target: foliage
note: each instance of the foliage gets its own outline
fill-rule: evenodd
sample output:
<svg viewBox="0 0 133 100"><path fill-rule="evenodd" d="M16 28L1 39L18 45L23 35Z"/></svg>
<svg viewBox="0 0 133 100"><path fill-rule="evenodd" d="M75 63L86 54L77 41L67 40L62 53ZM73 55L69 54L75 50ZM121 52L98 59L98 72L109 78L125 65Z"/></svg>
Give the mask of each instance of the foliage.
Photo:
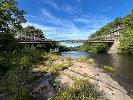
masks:
<svg viewBox="0 0 133 100"><path fill-rule="evenodd" d="M122 53L131 54L133 54L133 30L128 28L127 30L126 28L123 32L123 35L121 39L120 40L120 49Z"/></svg>
<svg viewBox="0 0 133 100"><path fill-rule="evenodd" d="M103 68L104 72L109 73L110 73L114 72L114 68L109 66L104 65Z"/></svg>
<svg viewBox="0 0 133 100"><path fill-rule="evenodd" d="M95 53L106 53L108 49L108 45L106 44L98 43L96 44L90 44L82 45L81 48L82 51L87 51Z"/></svg>
<svg viewBox="0 0 133 100"><path fill-rule="evenodd" d="M21 30L22 28L21 23L24 23L25 21L24 16L25 12L21 10L19 10L19 7L18 9L17 4L15 0L4 0L0 1L0 46L1 44L0 49L0 51L5 51L5 50L9 52L9 51L11 52L15 49L16 45L16 43L14 37L14 36L16 32Z"/></svg>
<svg viewBox="0 0 133 100"><path fill-rule="evenodd" d="M132 50L133 46L132 45L133 43L131 42L132 40L131 37L132 37L133 23L133 9L128 15L122 18L120 17L116 18L115 20L100 28L98 31L91 35L92 38L95 37L99 36L108 35L113 29L118 27L120 26L124 27L122 34L123 34L123 37L120 42L121 43L120 48L123 54L124 53L133 53L133 48ZM108 49L109 49L107 44L91 44L85 43L87 44L83 44L81 47L82 50L84 51L88 51L96 53L106 53ZM130 42L129 40L130 40L131 40Z"/></svg>
<svg viewBox="0 0 133 100"><path fill-rule="evenodd" d="M128 15L123 18L123 22L125 26L126 24L126 28L130 28L133 29L133 22L132 24L133 20L133 9Z"/></svg>
<svg viewBox="0 0 133 100"><path fill-rule="evenodd" d="M85 56L79 56L81 57L77 60L80 62L85 62L87 60Z"/></svg>
<svg viewBox="0 0 133 100"><path fill-rule="evenodd" d="M30 36L34 35L36 37L41 38L45 38L42 31L43 30L37 29L33 26L28 26L24 28L23 31L27 36Z"/></svg>
<svg viewBox="0 0 133 100"><path fill-rule="evenodd" d="M81 46L77 46L75 47L70 47L68 48L72 51L80 51L81 50Z"/></svg>
<svg viewBox="0 0 133 100"><path fill-rule="evenodd" d="M70 57L66 57L67 62L68 61L71 61L73 59Z"/></svg>
<svg viewBox="0 0 133 100"><path fill-rule="evenodd" d="M30 72L28 67L26 66L27 67L23 66L21 66L10 70L1 78L0 85L0 93L4 92L5 94L6 92L7 96L6 98L13 100L22 100L26 99L28 94L25 87L24 86L25 82L30 78L32 77L32 76L31 72ZM5 97L4 95L3 99Z"/></svg>
<svg viewBox="0 0 133 100"><path fill-rule="evenodd" d="M26 82L32 80L35 76L35 75L32 71L32 65L35 63L40 62L38 61L42 60L42 52L38 50L33 47L24 47L20 52L20 50L10 54L5 54L4 52L4 54L0 56L0 66L1 66L0 68L7 68L6 71L1 78L0 85L0 93L3 92L7 93L9 95L6 97L11 98L14 100L24 100L28 97L28 93L26 92L26 88L24 87Z"/></svg>
<svg viewBox="0 0 133 100"><path fill-rule="evenodd" d="M74 85L73 83L72 87L69 87L65 89L61 90L59 88L59 91L55 97L49 98L52 100L94 100L100 96L100 93L96 91L96 90L92 84L91 84L89 80L75 80Z"/></svg>
<svg viewBox="0 0 133 100"><path fill-rule="evenodd" d="M70 48L62 45L58 45L59 51L62 52L66 51L70 51Z"/></svg>
<svg viewBox="0 0 133 100"><path fill-rule="evenodd" d="M61 71L67 68L68 66L64 64L54 64L53 66L52 64L49 70L51 72L54 74L55 74L59 71Z"/></svg>
<svg viewBox="0 0 133 100"><path fill-rule="evenodd" d="M90 58L86 61L90 64L94 64L94 59L92 58Z"/></svg>
<svg viewBox="0 0 133 100"><path fill-rule="evenodd" d="M0 67L1 65L0 69L2 70L5 69L5 70L9 69L23 65L27 66L25 65L31 65L33 63L37 63L40 59L41 58L42 60L42 53L35 48L33 47L29 47L27 46L23 48L24 49L14 51L13 53L2 52L0 55Z"/></svg>
<svg viewBox="0 0 133 100"><path fill-rule="evenodd" d="M71 66L73 66L73 62L69 60L68 62L67 60L67 68Z"/></svg>

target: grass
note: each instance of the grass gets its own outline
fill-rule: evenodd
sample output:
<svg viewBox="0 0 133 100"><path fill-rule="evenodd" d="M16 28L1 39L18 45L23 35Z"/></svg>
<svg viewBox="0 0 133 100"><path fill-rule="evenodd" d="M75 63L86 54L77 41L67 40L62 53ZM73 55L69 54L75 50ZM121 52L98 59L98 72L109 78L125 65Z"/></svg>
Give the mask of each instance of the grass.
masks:
<svg viewBox="0 0 133 100"><path fill-rule="evenodd" d="M50 67L49 71L53 73L54 74L55 74L59 71L61 71L68 68L69 66L66 64L62 64L64 63L60 64L55 64Z"/></svg>
<svg viewBox="0 0 133 100"><path fill-rule="evenodd" d="M14 100L25 100L29 99L29 91L28 93L25 87L26 83L33 80L40 75L40 76L46 72L52 72L52 74L57 74L58 72L68 68L69 67L73 65L72 60L70 57L67 57L65 63L58 64L54 64L53 61L58 60L60 60L60 57L56 55L45 53L38 50L33 47L26 47L19 51L19 52L17 51L12 54L9 54L3 53L4 56L0 56L0 66L1 66L8 69L5 73L1 78L0 83L0 94L5 93L7 94L8 99L12 98ZM58 89L56 96L51 98L51 99L56 100L88 100L94 100L97 96L98 92L97 92L92 84L87 80L75 80L73 87L69 87L65 89L62 90ZM82 56L81 56L79 60L80 62L84 62L87 61L86 57ZM33 72L33 65L37 65L38 70L37 72ZM89 63L93 63L93 60L90 60ZM43 62L44 65L40 65L42 64L39 62ZM57 86L57 84L53 85L56 86ZM56 87L59 88L59 87L60 86Z"/></svg>
<svg viewBox="0 0 133 100"><path fill-rule="evenodd" d="M45 73L48 72L52 72L52 74L58 74L58 71L61 71L67 68L72 65L71 59L69 58L68 58L66 63L58 64L54 64L53 61L58 60L62 59L61 58L60 56L48 53L43 53L45 52L40 51L33 47L25 47L20 50L22 51L17 51L13 53L9 54L6 53L0 54L0 66L1 66L6 69L4 72L4 73L0 80L0 95L4 93L8 95L5 95L7 99L13 98L11 99L15 100L28 100L29 98L29 92L27 92L27 90L25 86L27 83L36 79L36 77L40 77L41 76ZM53 76L54 78L54 75Z"/></svg>
<svg viewBox="0 0 133 100"><path fill-rule="evenodd" d="M61 59L60 56L56 55L57 54L48 53L47 56L48 56L48 60L53 61Z"/></svg>
<svg viewBox="0 0 133 100"><path fill-rule="evenodd" d="M32 65L36 64L44 60L44 57L42 56L46 56L42 52L33 47L25 47L18 51L17 50L11 53L6 53L4 52L0 54L0 65L3 69L0 69L0 71L3 71L3 75L1 76L0 83L0 94L4 93L8 95L6 97L7 99L20 100L27 100L29 95L25 87L25 84L29 81L33 80L36 76L38 74L33 73L32 70ZM41 67L40 69L41 71L45 71L45 69ZM2 70L4 69L4 71Z"/></svg>
<svg viewBox="0 0 133 100"><path fill-rule="evenodd" d="M94 59L92 58L90 58L86 61L90 64L94 64Z"/></svg>
<svg viewBox="0 0 133 100"><path fill-rule="evenodd" d="M67 62L68 61L72 61L72 58L70 57L66 57Z"/></svg>
<svg viewBox="0 0 133 100"><path fill-rule="evenodd" d="M103 67L103 71L107 73L111 73L114 72L114 68L109 66L104 65Z"/></svg>
<svg viewBox="0 0 133 100"><path fill-rule="evenodd" d="M57 85L56 83L56 87L58 87L57 90L58 88L58 93L53 97L49 98L49 100L95 100L99 97L98 96L102 95L98 92L97 92L93 85L91 84L89 80L85 80L77 79L79 80L75 80L73 85L71 86L73 87L68 87L64 89L60 89Z"/></svg>
<svg viewBox="0 0 133 100"><path fill-rule="evenodd" d="M73 65L72 61L73 60L69 57L66 58L67 62L66 63L56 64L50 63L52 64L48 67L50 67L49 70L51 72L54 74L58 73L58 71L62 71ZM59 60L59 59L58 58L58 60Z"/></svg>
<svg viewBox="0 0 133 100"><path fill-rule="evenodd" d="M81 57L77 60L80 62L84 62L88 60L87 59L85 56L79 56Z"/></svg>

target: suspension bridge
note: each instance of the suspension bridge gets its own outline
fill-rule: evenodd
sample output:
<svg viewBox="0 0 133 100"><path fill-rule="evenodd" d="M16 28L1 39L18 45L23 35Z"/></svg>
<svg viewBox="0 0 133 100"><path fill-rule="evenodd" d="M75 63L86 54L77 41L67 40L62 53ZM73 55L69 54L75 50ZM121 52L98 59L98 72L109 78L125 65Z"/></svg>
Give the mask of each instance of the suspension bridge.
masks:
<svg viewBox="0 0 133 100"><path fill-rule="evenodd" d="M112 30L114 31L109 31L111 32L107 35L94 37L90 37L89 39L85 40L79 40L81 39L75 40L53 40L45 38L39 38L37 37L33 34L30 36L27 35L23 33L24 34L19 34L19 36L16 36L16 37L18 41L18 43L25 44L39 44L54 43L115 43L113 42L121 36L121 35L119 31L120 30L123 28L119 27L115 29Z"/></svg>

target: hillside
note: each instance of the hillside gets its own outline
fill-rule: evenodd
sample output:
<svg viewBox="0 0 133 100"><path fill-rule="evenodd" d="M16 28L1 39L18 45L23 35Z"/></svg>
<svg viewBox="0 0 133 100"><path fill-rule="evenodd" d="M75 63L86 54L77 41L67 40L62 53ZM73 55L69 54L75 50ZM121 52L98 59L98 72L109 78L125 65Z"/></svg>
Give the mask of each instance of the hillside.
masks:
<svg viewBox="0 0 133 100"><path fill-rule="evenodd" d="M90 37L102 36L100 35L105 35L109 34L110 31L113 31L111 30L119 26L124 26L125 28L120 32L123 34L121 39L120 37L120 46L119 46L121 53L133 53L133 37L132 39L133 35L133 9L128 15L122 18L123 17L116 18L114 21L109 23L101 28L95 33ZM82 50L85 51L89 51L97 53L104 53L108 51L109 47L107 44L90 44L92 45L85 43L87 44L83 44L81 47Z"/></svg>

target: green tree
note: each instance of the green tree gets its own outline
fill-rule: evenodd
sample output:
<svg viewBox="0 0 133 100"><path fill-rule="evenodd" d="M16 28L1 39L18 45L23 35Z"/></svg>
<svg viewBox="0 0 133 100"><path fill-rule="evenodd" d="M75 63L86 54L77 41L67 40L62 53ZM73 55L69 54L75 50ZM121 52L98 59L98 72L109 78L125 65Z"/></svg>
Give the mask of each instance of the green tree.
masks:
<svg viewBox="0 0 133 100"><path fill-rule="evenodd" d="M24 33L29 36L34 35L35 37L44 38L45 38L42 31L43 30L37 29L33 26L28 26L24 28Z"/></svg>
<svg viewBox="0 0 133 100"><path fill-rule="evenodd" d="M124 24L123 23L122 19L123 18L119 17L115 19L113 23L114 23L114 27L117 26Z"/></svg>
<svg viewBox="0 0 133 100"><path fill-rule="evenodd" d="M124 25L128 28L132 28L133 30L133 9L125 18L124 16L123 22L124 20Z"/></svg>
<svg viewBox="0 0 133 100"><path fill-rule="evenodd" d="M117 27L118 26L124 26L124 30L123 28L120 32L122 32L123 36L122 35L122 39L120 39L121 44L120 46L122 53L133 53L133 48L132 50L133 46L132 47L133 43L131 38L132 38L133 31L132 33L133 27L133 9L128 15L122 18L120 17L117 18L113 21L102 27L90 37L94 38L92 37L94 37L106 35L110 34L110 30L111 31ZM108 46L106 45L108 44L97 44L95 45L91 44L93 45L87 44L83 44L83 46L81 46L82 50L87 51L98 52L96 53L103 51L101 52L106 51L107 51ZM129 41L130 40L132 41Z"/></svg>
<svg viewBox="0 0 133 100"><path fill-rule="evenodd" d="M123 32L123 35L121 39L120 40L120 49L122 53L131 54L133 54L133 30L129 28L127 30L126 28Z"/></svg>
<svg viewBox="0 0 133 100"><path fill-rule="evenodd" d="M89 44L83 45L81 46L82 50L81 48L82 51L87 51L95 53L106 53L108 49L108 45L106 44L100 43L96 43L98 44Z"/></svg>
<svg viewBox="0 0 133 100"><path fill-rule="evenodd" d="M12 51L15 47L15 43L16 45L15 41L14 36L17 31L21 29L22 29L21 23L23 23L27 20L24 19L24 16L25 12L24 11L19 9L17 6L17 2L14 0L3 0L1 1L0 2L0 51Z"/></svg>

